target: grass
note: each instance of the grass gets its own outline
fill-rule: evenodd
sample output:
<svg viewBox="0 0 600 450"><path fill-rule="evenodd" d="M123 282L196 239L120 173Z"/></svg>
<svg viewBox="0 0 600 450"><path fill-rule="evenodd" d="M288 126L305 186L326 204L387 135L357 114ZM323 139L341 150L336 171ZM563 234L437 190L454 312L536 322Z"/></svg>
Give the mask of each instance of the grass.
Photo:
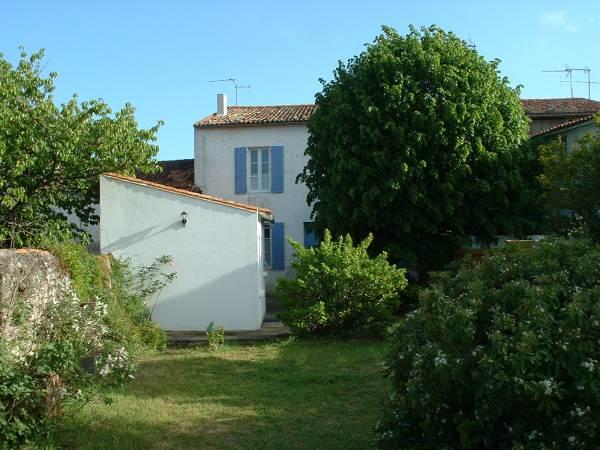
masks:
<svg viewBox="0 0 600 450"><path fill-rule="evenodd" d="M210 352L204 347L170 349L163 353L148 357L142 361L135 381L113 394L114 403L108 406L100 402L91 403L72 417L65 419L64 425L54 439L59 447L89 449L107 448L146 449L360 449L369 448L373 441L373 428L381 411L381 403L388 390L388 383L381 375L384 346L382 342L345 342L329 340L303 341L291 338L285 341L251 344L229 344L220 351Z"/></svg>

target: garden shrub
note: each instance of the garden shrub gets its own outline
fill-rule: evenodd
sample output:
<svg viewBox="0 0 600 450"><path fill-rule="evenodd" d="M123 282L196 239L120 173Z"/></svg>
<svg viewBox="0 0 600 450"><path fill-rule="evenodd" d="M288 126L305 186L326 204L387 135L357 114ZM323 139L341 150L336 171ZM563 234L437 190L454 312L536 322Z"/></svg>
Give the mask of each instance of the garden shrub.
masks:
<svg viewBox="0 0 600 450"><path fill-rule="evenodd" d="M117 340L126 340L128 350L134 354L145 349L162 350L166 344L165 333L152 321L148 301L177 276L175 272L163 273L160 269L171 261L169 256L160 256L151 266L135 267L130 259L116 259L109 256L100 257L91 253L82 245L72 241L56 243L46 243L45 248L58 257L71 278L73 288L80 299L87 301L103 300L107 306L107 325L112 336ZM105 258L104 266L101 258Z"/></svg>
<svg viewBox="0 0 600 450"><path fill-rule="evenodd" d="M299 334L324 333L359 335L382 335L394 319L394 315L399 305L399 292L407 285L403 270L388 263L386 252L374 257L369 256L368 249L373 239L372 234L355 247L350 235L333 240L329 231L325 230L323 239L318 247L306 248L296 242L289 240L295 251L295 257L292 266L296 273L296 278L281 278L277 284L277 295L286 312L280 314L281 319L293 330Z"/></svg>
<svg viewBox="0 0 600 450"><path fill-rule="evenodd" d="M556 238L527 246L513 245L495 251L480 263L465 262L456 269L435 275L432 284L422 291L418 308L404 317L396 328L393 347L386 361L394 388L383 419L377 427L379 448L408 449L529 449L597 448L600 434L600 248L583 238L560 239Z"/></svg>

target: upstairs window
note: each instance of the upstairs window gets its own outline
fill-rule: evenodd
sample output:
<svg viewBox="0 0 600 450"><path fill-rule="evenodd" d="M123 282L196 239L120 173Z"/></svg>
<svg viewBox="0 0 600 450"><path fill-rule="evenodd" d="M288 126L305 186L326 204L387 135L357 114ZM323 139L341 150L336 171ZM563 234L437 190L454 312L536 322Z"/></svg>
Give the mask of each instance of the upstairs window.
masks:
<svg viewBox="0 0 600 450"><path fill-rule="evenodd" d="M249 166L249 192L269 192L271 189L271 175L270 148L264 147L259 148L249 148L248 150L250 163Z"/></svg>
<svg viewBox="0 0 600 450"><path fill-rule="evenodd" d="M238 147L234 148L234 194L241 194L270 192L273 193L284 193L284 150L283 146L272 146L270 147Z"/></svg>

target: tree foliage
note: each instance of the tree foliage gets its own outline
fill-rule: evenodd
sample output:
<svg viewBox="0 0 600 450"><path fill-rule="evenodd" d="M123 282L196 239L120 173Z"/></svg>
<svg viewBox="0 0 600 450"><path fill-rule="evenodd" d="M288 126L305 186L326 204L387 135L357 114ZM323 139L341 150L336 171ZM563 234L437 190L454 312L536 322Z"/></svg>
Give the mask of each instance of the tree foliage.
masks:
<svg viewBox="0 0 600 450"><path fill-rule="evenodd" d="M527 183L519 166L531 158L527 146L520 146L527 138L528 123L519 99L519 88L511 88L507 79L499 76L499 60L487 61L465 42L453 34L434 26L418 30L412 28L405 37L388 27L358 56L338 65L332 81L321 80L323 90L316 95L317 109L308 124L310 135L306 152L309 161L298 179L309 187L308 203L313 204L317 229L330 228L334 234L347 233L359 238L373 232L376 237L375 247L387 249L392 257L423 259L438 252L447 243L454 244L469 234L487 238L499 233L519 232L524 224L522 211Z"/></svg>
<svg viewBox="0 0 600 450"><path fill-rule="evenodd" d="M563 140L559 139L539 145L539 159L543 169L540 179L543 190L541 198L546 214L545 231L554 232L562 232L569 229L573 224L581 220L595 241L600 241L600 136L596 133L590 133L577 140L569 153ZM600 118L596 118L595 123L600 127Z"/></svg>
<svg viewBox="0 0 600 450"><path fill-rule="evenodd" d="M52 72L46 78L42 73L43 50L29 56L23 51L18 65L12 66L0 53L0 246L19 246L36 244L43 235L54 236L80 232L76 227L67 225L66 214L74 213L85 223L97 223L98 218L91 206L99 201L98 175L104 172L117 172L132 175L137 170L152 172L158 170L154 159L159 149L154 143L161 122L146 130L139 129L134 114L134 108L129 104L114 114L106 103L100 99L79 102L76 95L60 106L55 105L53 95L56 73Z"/></svg>

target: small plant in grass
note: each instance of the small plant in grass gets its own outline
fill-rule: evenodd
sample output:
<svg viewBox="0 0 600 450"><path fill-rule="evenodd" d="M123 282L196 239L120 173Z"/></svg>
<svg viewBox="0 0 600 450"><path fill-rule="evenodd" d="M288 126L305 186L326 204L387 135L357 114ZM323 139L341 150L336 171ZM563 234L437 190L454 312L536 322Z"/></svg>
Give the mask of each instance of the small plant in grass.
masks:
<svg viewBox="0 0 600 450"><path fill-rule="evenodd" d="M224 344L224 328L221 326L216 326L212 320L208 325L206 335L207 333L207 340L208 346L211 351L215 351L221 348Z"/></svg>
<svg viewBox="0 0 600 450"><path fill-rule="evenodd" d="M295 258L292 265L298 275L292 279L283 278L278 281L277 292L280 301L288 310L280 315L281 319L295 331L300 334L318 334L383 335L391 323L396 319L395 314L399 306L399 293L407 284L404 271L389 263L385 252L373 257L369 256L368 249L373 239L372 234L355 246L350 235L333 240L329 231L325 230L323 239L318 247L306 248L293 240L289 241L295 251Z"/></svg>

